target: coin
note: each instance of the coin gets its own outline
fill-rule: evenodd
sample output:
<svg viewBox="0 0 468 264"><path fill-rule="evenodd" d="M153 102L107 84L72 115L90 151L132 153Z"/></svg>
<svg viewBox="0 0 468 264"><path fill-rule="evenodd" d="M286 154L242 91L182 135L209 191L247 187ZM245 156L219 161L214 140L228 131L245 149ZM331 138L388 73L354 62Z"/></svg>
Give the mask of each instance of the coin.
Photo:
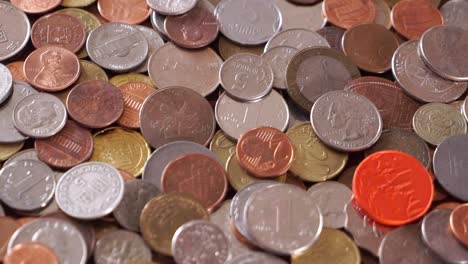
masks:
<svg viewBox="0 0 468 264"><path fill-rule="evenodd" d="M454 135L467 133L467 126L466 121L463 115L448 105L439 103L432 103L421 106L415 114L413 120L413 128L416 133L427 142L436 146L443 142L446 139Z"/></svg>
<svg viewBox="0 0 468 264"><path fill-rule="evenodd" d="M153 85L151 79L147 76L142 74L136 73L125 73L127 74L116 75L109 80L109 82L117 88L125 84L132 83L132 82L143 83L151 86Z"/></svg>
<svg viewBox="0 0 468 264"><path fill-rule="evenodd" d="M232 139L238 140L241 136L243 134L251 129L262 126L269 126L280 130L285 131L287 127L289 118L289 111L286 103L283 97L277 92L273 90L261 100L253 102L242 102L234 100L225 93L219 96L215 108L216 121L225 134Z"/></svg>
<svg viewBox="0 0 468 264"><path fill-rule="evenodd" d="M67 97L66 106L70 117L85 127L94 128L102 128L110 125L118 120L122 114L124 109L124 101L122 92L107 82L99 80L94 80L92 81L86 81L75 86Z"/></svg>
<svg viewBox="0 0 468 264"><path fill-rule="evenodd" d="M440 102L447 103L455 100L461 96L466 91L468 84L461 82L454 82L443 78L432 72L424 63L418 54L418 45L419 41L408 41L400 46L395 53L392 62L392 69L393 75L400 86L411 96L420 101L427 102Z"/></svg>
<svg viewBox="0 0 468 264"><path fill-rule="evenodd" d="M323 37L324 37L331 47L340 52L342 52L342 39L345 32L345 30L344 29L333 26L326 26L316 31Z"/></svg>
<svg viewBox="0 0 468 264"><path fill-rule="evenodd" d="M292 264L323 263L336 263L359 264L361 263L360 253L356 245L351 238L342 231L329 228L324 228L321 233L317 241L309 248L303 252L292 256Z"/></svg>
<svg viewBox="0 0 468 264"><path fill-rule="evenodd" d="M4 167L5 167L12 164L13 162L21 160L26 160L30 159L34 160L38 160L37 155L37 154L34 148L30 148L18 152L11 157L4 163Z"/></svg>
<svg viewBox="0 0 468 264"><path fill-rule="evenodd" d="M172 250L175 261L179 263L185 263L192 262L194 258L199 262L215 264L224 264L228 257L229 251L228 241L222 230L216 225L206 221L197 220L199 221L192 221L185 224L178 228L172 240ZM203 240L203 244L199 242Z"/></svg>
<svg viewBox="0 0 468 264"><path fill-rule="evenodd" d="M438 9L427 0L401 0L392 7L391 18L393 27L396 31L407 39L414 40L420 39L424 32L430 28L437 25L443 24L443 18Z"/></svg>
<svg viewBox="0 0 468 264"><path fill-rule="evenodd" d="M463 107L462 111L464 116L466 119L467 121L468 119L468 96L467 96L464 101L463 103Z"/></svg>
<svg viewBox="0 0 468 264"><path fill-rule="evenodd" d="M286 79L288 89L288 93L293 100L306 111L310 111L314 103L321 96L329 91L342 90L348 81L355 78L360 77L360 73L356 66L346 57L342 53L330 48L313 47L298 52L291 60L287 68Z"/></svg>
<svg viewBox="0 0 468 264"><path fill-rule="evenodd" d="M28 17L20 10L6 1L0 1L0 24L2 24L1 32L0 53L0 61L3 61L13 57L23 50L27 44L29 40L31 32L31 26ZM15 2L19 2L18 0Z"/></svg>
<svg viewBox="0 0 468 264"><path fill-rule="evenodd" d="M234 42L221 35L219 38L218 43L218 48L220 56L225 60L226 60L232 56L233 56L240 53L247 53L257 55L263 55L264 45L248 46L242 45Z"/></svg>
<svg viewBox="0 0 468 264"><path fill-rule="evenodd" d="M0 217L0 254L2 259L6 252L8 241L9 241L11 237L20 226L18 222L13 219L14 218L7 217L3 215L3 216Z"/></svg>
<svg viewBox="0 0 468 264"><path fill-rule="evenodd" d="M391 18L391 10L389 6L386 2L385 0L374 0L374 3L376 11L375 21L374 22L383 26L389 29L392 27Z"/></svg>
<svg viewBox="0 0 468 264"><path fill-rule="evenodd" d="M228 160L233 153L235 152L236 146L236 142L234 142L227 137L220 129L214 136L210 144L209 148L218 158L221 164L225 168L227 168Z"/></svg>
<svg viewBox="0 0 468 264"><path fill-rule="evenodd" d="M145 243L143 239L138 234L127 231L119 230L108 233L97 241L94 256L94 262L97 264L124 263L129 260L133 260L137 259L140 260L151 261L152 255L150 248Z"/></svg>
<svg viewBox="0 0 468 264"><path fill-rule="evenodd" d="M445 3L440 9L441 12L444 19L444 25L451 25L460 27L468 31L468 17L464 14L468 13L468 3L463 0L450 0Z"/></svg>
<svg viewBox="0 0 468 264"><path fill-rule="evenodd" d="M57 7L61 2L61 0L52 0L44 2L41 0L10 0L11 4L16 7L27 13L33 14L37 14L46 12L51 10Z"/></svg>
<svg viewBox="0 0 468 264"><path fill-rule="evenodd" d="M60 209L68 215L80 219L94 219L102 217L112 212L118 205L123 198L124 190L124 182L118 171L113 167L104 163L94 162L87 162L74 167L66 172L59 181L57 185L55 197L57 203Z"/></svg>
<svg viewBox="0 0 468 264"><path fill-rule="evenodd" d="M155 90L152 86L147 84L135 82L132 82L119 86L119 88L122 92L124 100L124 110L121 116L117 121L118 124L124 127L132 129L138 129L140 126L140 121L139 117L140 111L146 98L148 98Z"/></svg>
<svg viewBox="0 0 468 264"><path fill-rule="evenodd" d="M147 0L147 4L154 10L158 13L165 15L175 16L177 15L181 15L188 12L195 7L195 6L198 1L198 0L176 1L167 2L163 0Z"/></svg>
<svg viewBox="0 0 468 264"><path fill-rule="evenodd" d="M97 0L63 0L61 4L62 6L67 7L85 7L90 5L96 1Z"/></svg>
<svg viewBox="0 0 468 264"><path fill-rule="evenodd" d="M133 71L140 72L147 72L148 70L148 63L151 55L164 44L164 41L160 35L154 30L148 27L140 25L136 25L135 27L142 33L147 41L148 45L148 54L146 60L138 67ZM145 75L146 79L147 78L149 77ZM150 86L153 83L149 83Z"/></svg>
<svg viewBox="0 0 468 264"><path fill-rule="evenodd" d="M348 29L356 25L363 24L373 23L376 16L376 8L373 0L350 0L345 2L338 0L325 0L323 6L323 12L328 21L333 24L339 27L343 28Z"/></svg>
<svg viewBox="0 0 468 264"><path fill-rule="evenodd" d="M306 28L310 30L314 31L318 30L327 23L322 11L323 2L313 5L296 5L288 1L280 0L275 0L276 4L280 10L282 15L282 30L286 30L296 28Z"/></svg>
<svg viewBox="0 0 468 264"><path fill-rule="evenodd" d="M458 202L444 202L440 204L435 207L434 209L448 209L453 210L462 204Z"/></svg>
<svg viewBox="0 0 468 264"><path fill-rule="evenodd" d="M218 5L215 12L220 26L220 30L223 34L223 35L231 40L244 45L258 45L267 42L272 36L280 31L282 24L282 17L281 12L274 2L267 0L257 0L253 2L248 0L226 0L221 2ZM257 18L255 19L245 19L239 20L238 17L246 17Z"/></svg>
<svg viewBox="0 0 468 264"><path fill-rule="evenodd" d="M464 114L464 100L456 100L458 101L454 101L448 104L451 106L455 109L459 111L463 116Z"/></svg>
<svg viewBox="0 0 468 264"><path fill-rule="evenodd" d="M147 4L146 0L116 0L98 0L97 6L100 13L102 17L111 22L120 22L130 24L139 24L145 21L150 15L152 11Z"/></svg>
<svg viewBox="0 0 468 264"><path fill-rule="evenodd" d="M325 94L316 101L311 112L311 120L312 126L318 138L325 144L335 149L343 151L360 151L370 147L379 139L382 129L382 119L377 109L373 103L365 97L351 92L343 91L333 91Z"/></svg>
<svg viewBox="0 0 468 264"><path fill-rule="evenodd" d="M461 43L468 41L468 31L455 26L445 25L447 26L438 26L426 31L422 37L419 46L419 51L423 60L429 68L442 77L455 81L468 81L468 63L458 58L468 56L468 52Z"/></svg>
<svg viewBox="0 0 468 264"><path fill-rule="evenodd" d="M80 60L80 65L81 71L79 79L78 78L77 83L81 83L86 81L95 80L100 80L108 82L107 81L109 80L107 75L105 71L100 67L98 65L88 61L84 60Z"/></svg>
<svg viewBox="0 0 468 264"><path fill-rule="evenodd" d="M148 202L142 212L140 219L140 224L142 235L145 240L153 250L159 253L170 256L172 255L171 246L171 241L178 228L184 224L194 220L209 220L209 215L205 208L195 200L179 194L161 194Z"/></svg>
<svg viewBox="0 0 468 264"><path fill-rule="evenodd" d="M273 36L268 42L265 47L265 52L276 47L281 46L286 46L295 48L301 50L312 47L330 47L330 46L326 39L316 32L315 31L299 28L294 28L292 29L284 30Z"/></svg>
<svg viewBox="0 0 468 264"><path fill-rule="evenodd" d="M10 71L5 65L1 64L0 65L0 104L7 100L10 95L11 95L13 88L13 79L12 75Z"/></svg>
<svg viewBox="0 0 468 264"><path fill-rule="evenodd" d="M289 111L290 116L289 120L288 127L291 128L296 125L307 122L310 122L310 115L307 110L306 112L301 108L295 103L294 103L290 97L286 97L285 100L287 104Z"/></svg>
<svg viewBox="0 0 468 264"><path fill-rule="evenodd" d="M274 77L274 72L266 60L259 56L246 53L243 53L232 56L224 62L220 69L220 78L221 84L228 95L235 99L242 101L256 101L266 96L270 92L273 85Z"/></svg>
<svg viewBox="0 0 468 264"><path fill-rule="evenodd" d="M12 76L12 79L15 81L27 82L24 72L24 61L15 61L5 65L8 69L10 72Z"/></svg>
<svg viewBox="0 0 468 264"><path fill-rule="evenodd" d="M286 80L286 70L288 65L292 58L298 51L296 48L285 46L278 46L273 48L272 48L262 55L262 57L266 63L270 66L273 71L273 87L280 89L287 89Z"/></svg>
<svg viewBox="0 0 468 264"><path fill-rule="evenodd" d="M465 222L468 215L468 204L462 204L464 205L457 206L452 212L450 218L450 227L453 234L458 240L460 242L467 247L468 243L468 233L464 227L465 227Z"/></svg>
<svg viewBox="0 0 468 264"><path fill-rule="evenodd" d="M184 140L206 145L210 142L215 132L216 124L214 114L210 105L206 99L196 92L190 89L182 87L171 87L171 88L160 90L155 92L146 99L140 111L140 118L141 122L140 126L142 134L152 147L157 148L165 144L176 141Z"/></svg>
<svg viewBox="0 0 468 264"><path fill-rule="evenodd" d="M4 161L8 159L19 151L21 150L24 145L24 142L17 142L19 143L5 144L0 144L0 161Z"/></svg>
<svg viewBox="0 0 468 264"><path fill-rule="evenodd" d="M343 172L342 171L337 180L337 181L344 184L345 185L349 188L352 189L352 183L355 171L357 167L358 166L347 167Z"/></svg>
<svg viewBox="0 0 468 264"><path fill-rule="evenodd" d="M58 258L54 252L50 248L43 244L30 242L28 243L24 243L16 245L11 251L4 259L5 264L17 264L21 263L28 264L26 263L49 264L58 264L59 262Z"/></svg>
<svg viewBox="0 0 468 264"><path fill-rule="evenodd" d="M166 39L168 38L167 33L165 30L164 25L166 17L165 15L159 14L158 13L154 11L151 15L151 21L152 27Z"/></svg>
<svg viewBox="0 0 468 264"><path fill-rule="evenodd" d="M289 263L279 258L264 253L253 251L236 257L225 263L228 264L254 264L258 263L279 264L284 264Z"/></svg>

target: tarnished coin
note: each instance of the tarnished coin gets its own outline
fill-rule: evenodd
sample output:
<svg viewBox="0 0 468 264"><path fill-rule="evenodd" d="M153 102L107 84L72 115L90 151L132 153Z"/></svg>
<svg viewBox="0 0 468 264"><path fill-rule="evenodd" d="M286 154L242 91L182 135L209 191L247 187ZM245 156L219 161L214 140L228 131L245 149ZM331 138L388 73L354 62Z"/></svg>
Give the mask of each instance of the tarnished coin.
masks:
<svg viewBox="0 0 468 264"><path fill-rule="evenodd" d="M33 14L37 14L46 12L51 10L59 6L62 1L60 0L53 0L45 1L45 2L41 0L11 0L10 3L23 11L27 13Z"/></svg>
<svg viewBox="0 0 468 264"><path fill-rule="evenodd" d="M111 22L118 22L130 24L139 24L145 21L150 15L152 11L147 4L147 0L98 0L97 7L102 17Z"/></svg>
<svg viewBox="0 0 468 264"><path fill-rule="evenodd" d="M0 63L0 104L7 100L11 94L13 90L13 78L12 74L8 68L4 65Z"/></svg>
<svg viewBox="0 0 468 264"><path fill-rule="evenodd" d="M383 26L389 29L392 27L391 18L391 9L385 0L374 0L376 11L375 21L374 22Z"/></svg>
<svg viewBox="0 0 468 264"><path fill-rule="evenodd" d="M148 54L148 44L143 34L135 27L127 24L119 23L113 22L115 23L108 23L100 26L91 32L87 40L86 47L90 58L97 64L106 69L119 72L132 69L144 62Z"/></svg>
<svg viewBox="0 0 468 264"><path fill-rule="evenodd" d="M140 111L146 98L148 98L155 90L152 86L144 83L135 82L131 82L118 87L122 92L124 100L124 110L121 116L117 122L121 126L132 129L138 129L140 126L140 116L139 118Z"/></svg>
<svg viewBox="0 0 468 264"><path fill-rule="evenodd" d="M133 71L140 72L147 72L148 70L148 63L150 58L153 53L163 45L164 45L164 41L160 35L154 30L151 28L145 26L139 25L134 26L142 33L147 41L148 45L148 52L146 60L138 67Z"/></svg>
<svg viewBox="0 0 468 264"><path fill-rule="evenodd" d="M468 51L463 43L468 42L468 31L458 27L449 25L433 27L425 32L421 39L419 46L419 52L426 65L439 75L445 78L455 81L468 81L468 62L462 59L468 57Z"/></svg>
<svg viewBox="0 0 468 264"><path fill-rule="evenodd" d="M3 259L3 257L6 253L8 243L11 237L21 225L18 221L10 217L4 215L3 208L2 210L2 214L0 217L0 253Z"/></svg>
<svg viewBox="0 0 468 264"><path fill-rule="evenodd" d="M223 0L217 7L215 12L220 26L220 30L225 36L231 40L244 45L257 45L267 42L274 34L278 33L282 25L282 17L281 12L273 1L265 0ZM252 18L239 20L239 17Z"/></svg>
<svg viewBox="0 0 468 264"><path fill-rule="evenodd" d="M303 50L297 53L292 59L287 68L286 78L288 90L288 93L294 101L306 111L310 111L314 103L319 97L328 92L336 90L342 90L348 81L361 76L357 67L345 56L341 53L331 48L325 48L315 47Z"/></svg>
<svg viewBox="0 0 468 264"><path fill-rule="evenodd" d="M434 73L427 67L418 54L418 47L419 41L407 41L397 49L392 60L392 69L393 75L400 86L411 96L420 101L427 102L440 102L447 103L456 100L466 91L468 84L461 82L454 82L443 78Z"/></svg>
<svg viewBox="0 0 468 264"><path fill-rule="evenodd" d="M468 30L468 16L465 15L468 13L468 2L464 0L450 0L445 3L440 9L441 12L444 19L444 24L449 25L457 26L463 28L464 30Z"/></svg>
<svg viewBox="0 0 468 264"><path fill-rule="evenodd" d="M20 151L23 147L25 143L24 141L21 142L9 144L0 144L0 161L5 161Z"/></svg>
<svg viewBox="0 0 468 264"><path fill-rule="evenodd" d="M221 35L219 38L218 43L218 48L220 56L225 60L226 60L232 56L233 56L240 53L247 53L257 55L262 55L264 50L264 45L247 46L236 43Z"/></svg>
<svg viewBox="0 0 468 264"><path fill-rule="evenodd" d="M421 106L415 114L413 120L413 128L416 133L427 142L436 146L443 142L446 139L454 135L463 134L467 132L467 124L463 115L448 105L439 103L432 103Z"/></svg>
<svg viewBox="0 0 468 264"><path fill-rule="evenodd" d="M77 83L81 83L87 81L94 80L98 80L109 81L108 77L106 73L101 67L94 63L84 60L80 60L80 65L81 71L79 79L78 78Z"/></svg>
<svg viewBox="0 0 468 264"><path fill-rule="evenodd" d="M221 228L214 224L207 221L191 221L181 226L176 232L172 240L172 251L174 258L177 263L189 263L196 259L198 263L224 264L228 257L229 253L229 246L228 241Z"/></svg>
<svg viewBox="0 0 468 264"><path fill-rule="evenodd" d="M63 0L61 4L62 6L67 7L86 7L94 3L97 0Z"/></svg>
<svg viewBox="0 0 468 264"><path fill-rule="evenodd" d="M19 244L12 248L11 252L4 258L4 263L8 264L27 263L48 264L59 264L59 260L54 251L47 246L41 243L28 242Z"/></svg>
<svg viewBox="0 0 468 264"><path fill-rule="evenodd" d="M157 0L147 0L147 4L154 10L158 13L165 15L175 16L176 15L180 15L186 13L192 9L197 4L198 0L173 1Z"/></svg>
<svg viewBox="0 0 468 264"><path fill-rule="evenodd" d="M342 39L345 32L345 30L344 29L333 26L326 26L316 31L323 37L324 37L331 47L340 52L343 52L342 47Z"/></svg>
<svg viewBox="0 0 468 264"><path fill-rule="evenodd" d="M259 252L254 251L256 252L250 252L239 256L230 260L230 261L226 262L226 264L256 264L260 263L277 264L284 264L288 263L280 258L274 257L274 256Z"/></svg>
<svg viewBox="0 0 468 264"><path fill-rule="evenodd" d="M323 12L328 21L333 24L339 27L343 28L348 29L354 26L361 24L373 23L375 19L376 15L376 8L373 0L350 0L345 2L338 0L325 0L323 6Z"/></svg>
<svg viewBox="0 0 468 264"><path fill-rule="evenodd" d="M235 142L230 139L220 130L219 130L214 136L210 144L209 149L217 156L219 161L220 161L221 165L226 168L229 159L231 155L235 152L236 146L236 142Z"/></svg>
<svg viewBox="0 0 468 264"><path fill-rule="evenodd" d="M286 46L295 48L301 50L312 47L330 47L330 46L326 39L316 32L315 31L299 28L294 28L292 29L284 30L273 36L268 42L265 47L265 52L276 47L281 46Z"/></svg>
<svg viewBox="0 0 468 264"><path fill-rule="evenodd" d="M275 0L276 5L277 5L281 12L282 18L282 30L286 30L296 28L305 28L314 31L318 30L322 27L327 23L322 11L323 2L318 3L314 5L297 5L292 3L288 1L280 0Z"/></svg>
<svg viewBox="0 0 468 264"><path fill-rule="evenodd" d="M468 230L465 229L466 224L466 220L468 217L468 204L465 203L456 207L452 212L450 218L450 227L452 232L459 242L466 246L468 245Z"/></svg>
<svg viewBox="0 0 468 264"><path fill-rule="evenodd" d="M146 261L152 261L152 254L150 248L146 245L144 241L138 234L132 232L121 230L114 231L107 234L98 240L96 244L96 248L94 254L94 262L97 264L103 264L124 263L129 260L134 260L136 259Z"/></svg>
<svg viewBox="0 0 468 264"><path fill-rule="evenodd" d="M333 148L343 151L360 151L370 147L378 140L382 131L382 119L377 109L373 103L365 97L351 92L343 91L333 91L327 93L319 98L315 103L311 112L311 120L312 126L318 138L325 144Z"/></svg>
<svg viewBox="0 0 468 264"><path fill-rule="evenodd" d="M123 198L124 190L124 182L118 171L110 165L97 162L87 162L77 166L67 171L58 182L55 195L56 202L61 210L72 217L80 219L94 219L102 217L112 212L118 205Z"/></svg>
<svg viewBox="0 0 468 264"><path fill-rule="evenodd" d="M270 66L273 71L273 78L274 76L273 86L274 88L283 89L287 89L286 80L286 73L287 67L292 58L298 51L298 49L292 47L286 46L278 46L273 48L272 48L262 55L262 57L266 63Z"/></svg>
<svg viewBox="0 0 468 264"><path fill-rule="evenodd" d="M224 62L220 70L220 78L221 84L228 95L238 100L245 101L255 101L264 97L269 93L273 85L274 77L273 71L269 64L261 57L253 54L241 53L231 57Z"/></svg>
<svg viewBox="0 0 468 264"><path fill-rule="evenodd" d="M14 81L27 82L27 80L24 73L24 61L15 61L5 65L8 69ZM2 84L5 85L5 84L6 83Z"/></svg>
<svg viewBox="0 0 468 264"><path fill-rule="evenodd" d="M28 42L30 37L31 31L31 26L28 18L25 13L24 13L13 5L6 1L0 1L0 23L2 26L1 30L0 53L0 61L6 60L16 55L24 49Z"/></svg>

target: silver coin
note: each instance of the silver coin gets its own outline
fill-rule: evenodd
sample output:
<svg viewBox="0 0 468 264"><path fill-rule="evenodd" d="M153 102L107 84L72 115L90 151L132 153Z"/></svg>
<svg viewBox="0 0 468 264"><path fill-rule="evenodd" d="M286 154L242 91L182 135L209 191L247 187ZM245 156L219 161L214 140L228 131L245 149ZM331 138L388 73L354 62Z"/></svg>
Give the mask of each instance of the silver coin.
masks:
<svg viewBox="0 0 468 264"><path fill-rule="evenodd" d="M12 75L8 68L4 65L0 63L0 104L7 100L10 95L11 95L13 88L13 80ZM1 32L0 34L0 39L1 37Z"/></svg>
<svg viewBox="0 0 468 264"><path fill-rule="evenodd" d="M320 140L327 145L333 148L343 151L360 151L370 147L378 140L381 134L383 125L381 117L375 105L365 97L348 91L332 91L325 94L318 99L312 107L311 116L311 122L314 130Z"/></svg>
<svg viewBox="0 0 468 264"><path fill-rule="evenodd" d="M151 183L161 190L162 188L161 180L162 174L165 168L170 162L183 155L193 153L198 153L206 155L216 160L219 160L217 156L211 151L205 147L199 144L191 142L183 141L176 141L162 146L154 151L151 155L146 162L143 173L142 177L143 181Z"/></svg>
<svg viewBox="0 0 468 264"><path fill-rule="evenodd" d="M166 16L156 13L158 12L153 12L151 16L151 21L152 27L156 30L166 39L168 38L167 32L165 31L165 27L164 27ZM150 53L149 55L151 55Z"/></svg>
<svg viewBox="0 0 468 264"><path fill-rule="evenodd" d="M107 23L98 27L89 34L86 45L86 48L90 58L97 64L106 69L119 72L130 70L140 65L146 60L148 53L148 44L143 33L141 32L134 26L122 23Z"/></svg>
<svg viewBox="0 0 468 264"><path fill-rule="evenodd" d="M251 102L243 102L234 100L225 93L218 98L215 108L215 116L218 124L228 137L238 140L242 134L253 128L261 126L268 126L276 128L282 131L285 131L288 125L289 119L289 109L283 97L277 92L273 90L266 96L259 101Z"/></svg>
<svg viewBox="0 0 468 264"><path fill-rule="evenodd" d="M322 12L323 8L323 2L321 1L320 3L312 5L301 5L293 4L292 2L283 0L274 0L280 10L282 15L282 30L286 30L296 28L305 28L314 31L316 31L325 26L327 22L325 17Z"/></svg>
<svg viewBox="0 0 468 264"><path fill-rule="evenodd" d="M197 4L198 0L147 0L147 4L154 10L159 14L175 16L173 15L180 15L186 13L192 9Z"/></svg>
<svg viewBox="0 0 468 264"><path fill-rule="evenodd" d="M305 250L313 244L319 236L323 225L323 218L318 208L315 203L303 189L289 184L277 184L262 189L254 193L249 199L246 204L245 219L249 235L253 237L254 241L263 249L279 254L286 255L299 253Z"/></svg>
<svg viewBox="0 0 468 264"><path fill-rule="evenodd" d="M233 56L226 60L221 67L220 72L220 78L221 84L228 95L238 100L245 101L255 101L264 97L271 91L274 79L274 74L272 69L262 57L252 54L242 53Z"/></svg>
<svg viewBox="0 0 468 264"><path fill-rule="evenodd" d="M53 172L47 165L42 162L34 160L23 160L12 163L8 166L4 167L0 171L0 198L5 204L14 209L24 211L29 211L45 207L53 197L56 184Z"/></svg>
<svg viewBox="0 0 468 264"><path fill-rule="evenodd" d="M291 128L298 124L306 122L310 122L310 113L309 113L305 111L296 104L290 97L286 97L285 99L287 103L289 111L290 116L289 120L289 124L288 127Z"/></svg>
<svg viewBox="0 0 468 264"><path fill-rule="evenodd" d="M87 162L74 167L66 172L58 182L55 195L56 202L61 210L68 215L78 219L96 219L105 216L113 211L118 205L123 198L124 190L124 181L118 170L110 165L98 162Z"/></svg>
<svg viewBox="0 0 468 264"><path fill-rule="evenodd" d="M51 218L40 218L42 219L35 220L19 228L11 237L8 244L8 252L10 252L14 246L23 243L32 242L43 243L52 249L58 257L61 264L85 264L87 257L87 248L83 236L75 226L67 221Z"/></svg>
<svg viewBox="0 0 468 264"><path fill-rule="evenodd" d="M267 0L224 0L218 4L215 12L220 26L220 30L226 37L235 42L245 45L258 45L266 42L281 29L282 23L282 19L281 12L273 1Z"/></svg>
<svg viewBox="0 0 468 264"><path fill-rule="evenodd" d="M439 258L432 253L428 247L426 247L421 238L421 228L419 224L412 224L410 225L402 226L388 233L383 240L380 246L379 253L379 259L381 264L410 263L439 264L444 263Z"/></svg>
<svg viewBox="0 0 468 264"><path fill-rule="evenodd" d="M58 133L64 127L67 120L67 111L63 103L56 96L46 93L36 93L28 96L19 101L14 109L13 118L14 125L21 133L34 138L43 138L50 137Z"/></svg>
<svg viewBox="0 0 468 264"><path fill-rule="evenodd" d="M286 73L287 67L292 58L298 51L298 49L292 47L284 46L278 46L269 50L261 56L272 69L274 74L274 78L273 87L280 89L287 89L286 80Z"/></svg>
<svg viewBox="0 0 468 264"><path fill-rule="evenodd" d="M457 26L463 28L464 30L468 30L468 1L464 0L450 0L445 3L440 9L441 12L444 19L444 24L449 25Z"/></svg>
<svg viewBox="0 0 468 264"><path fill-rule="evenodd" d="M148 62L151 55L159 48L163 45L164 45L164 41L160 35L154 30L148 27L140 25L135 25L135 26L144 36L148 44L148 52L146 60L138 67L133 71L141 73L149 71L148 70Z"/></svg>
<svg viewBox="0 0 468 264"><path fill-rule="evenodd" d="M125 263L130 260L149 261L153 260L151 250L144 241L138 234L132 232L120 230L108 233L97 241L94 256L94 264L106 264Z"/></svg>
<svg viewBox="0 0 468 264"><path fill-rule="evenodd" d="M346 219L345 206L351 201L353 193L347 186L338 182L331 181L315 184L310 187L307 191L309 195L314 201L319 208L322 214L324 223L324 227L337 229L342 228L345 226Z"/></svg>
<svg viewBox="0 0 468 264"><path fill-rule="evenodd" d="M296 28L282 31L271 38L268 42L265 47L265 52L269 51L269 50L279 46L287 46L295 48L299 50L305 49L311 47L330 47L330 46L326 39L316 32L310 30L299 28Z"/></svg>
<svg viewBox="0 0 468 264"><path fill-rule="evenodd" d="M139 226L140 216L143 209L147 202L160 193L159 189L151 183L136 179L137 180L132 180L125 183L124 191L124 195L122 200L118 206L114 209L113 214L114 217L121 226L129 230L137 232L139 231Z"/></svg>
<svg viewBox="0 0 468 264"><path fill-rule="evenodd" d="M31 149L27 149L20 151L12 156L6 161L5 160L4 167L5 167L12 164L14 162L22 160L35 160L39 161L37 154L34 148L29 148Z"/></svg>
<svg viewBox="0 0 468 264"><path fill-rule="evenodd" d="M451 210L434 210L425 216L422 222L421 229L423 242L428 247L446 263L460 264L464 264L468 263L468 249L458 242L451 232L449 225Z"/></svg>
<svg viewBox="0 0 468 264"><path fill-rule="evenodd" d="M468 121L468 95L463 102L462 112L466 120Z"/></svg>
<svg viewBox="0 0 468 264"><path fill-rule="evenodd" d="M225 263L228 264L286 264L289 263L281 259L264 253L258 252L251 252L236 257Z"/></svg>
<svg viewBox="0 0 468 264"><path fill-rule="evenodd" d="M17 129L14 124L13 119L13 113L16 106L23 98L29 95L37 93L32 87L25 83L14 81L12 94L6 102L0 106L0 143L13 143L23 141L27 139L27 137L21 134Z"/></svg>
<svg viewBox="0 0 468 264"><path fill-rule="evenodd" d="M203 264L224 264L228 257L229 253L229 246L228 241L222 230L216 225L207 221L198 220L189 222L178 228L172 239L172 253L176 262L180 264L188 264L192 263Z"/></svg>
<svg viewBox="0 0 468 264"><path fill-rule="evenodd" d="M9 3L10 2L0 1L0 25L2 25L0 28L0 61L6 60L16 55L24 49L29 40L31 32L31 26L28 18L25 13L20 10Z"/></svg>

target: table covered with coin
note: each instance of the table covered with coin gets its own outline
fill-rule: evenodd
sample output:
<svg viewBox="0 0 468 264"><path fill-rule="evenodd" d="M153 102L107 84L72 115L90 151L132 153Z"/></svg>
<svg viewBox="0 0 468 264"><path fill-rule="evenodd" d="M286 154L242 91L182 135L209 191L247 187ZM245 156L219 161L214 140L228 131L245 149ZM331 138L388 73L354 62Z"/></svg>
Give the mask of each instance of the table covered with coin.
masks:
<svg viewBox="0 0 468 264"><path fill-rule="evenodd" d="M468 0L50 0L0 0L0 262L7 264L367 264L397 264L468 263L468 7Z"/></svg>

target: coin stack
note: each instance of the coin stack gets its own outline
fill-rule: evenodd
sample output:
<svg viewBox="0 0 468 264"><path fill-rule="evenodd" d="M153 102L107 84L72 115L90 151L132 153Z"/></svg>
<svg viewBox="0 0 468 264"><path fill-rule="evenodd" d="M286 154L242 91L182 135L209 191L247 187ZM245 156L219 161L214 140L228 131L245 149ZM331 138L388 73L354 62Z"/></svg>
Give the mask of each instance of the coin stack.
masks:
<svg viewBox="0 0 468 264"><path fill-rule="evenodd" d="M299 0L0 0L0 160L3 164L0 171L0 262L7 264L162 264L198 264L435 263L468 263L468 130L468 0Z"/></svg>

